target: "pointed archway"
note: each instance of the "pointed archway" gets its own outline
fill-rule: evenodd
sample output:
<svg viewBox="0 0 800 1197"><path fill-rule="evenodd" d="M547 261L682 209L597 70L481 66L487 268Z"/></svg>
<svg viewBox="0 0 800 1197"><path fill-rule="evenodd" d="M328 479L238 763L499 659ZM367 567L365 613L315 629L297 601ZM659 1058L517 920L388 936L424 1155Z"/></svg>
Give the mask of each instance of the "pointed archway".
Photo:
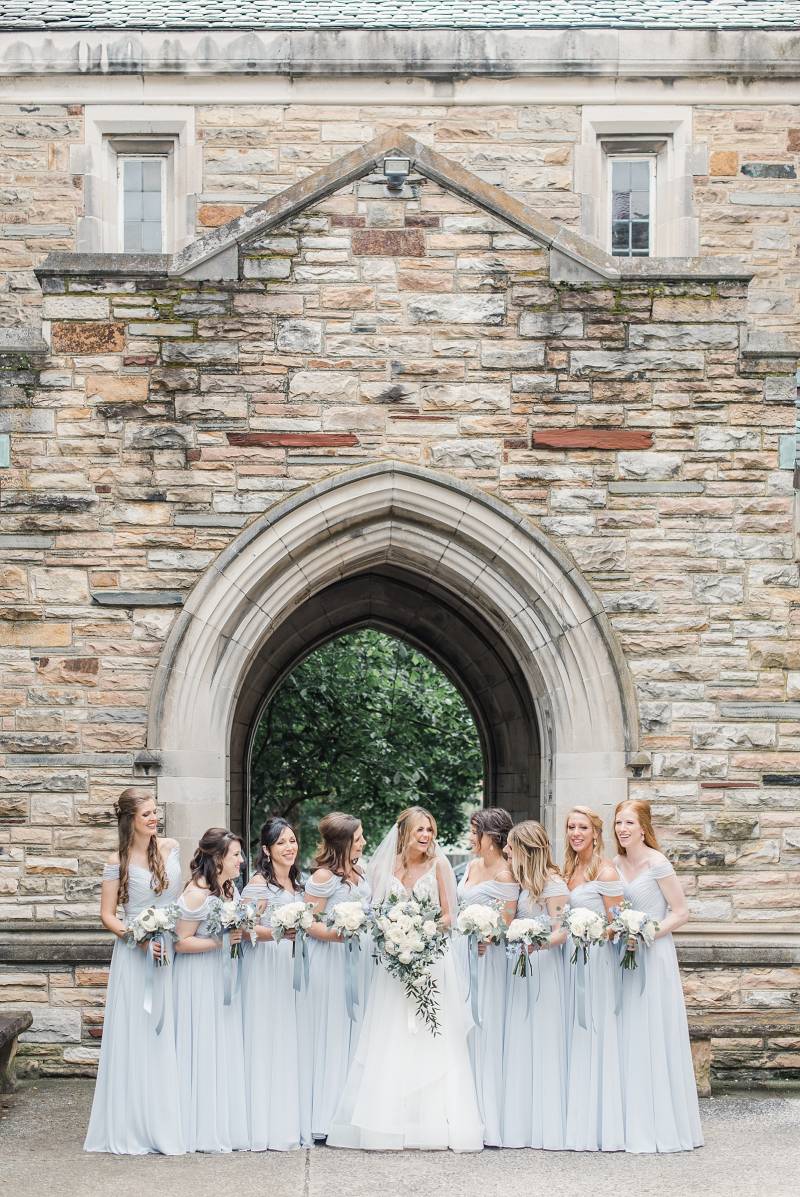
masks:
<svg viewBox="0 0 800 1197"><path fill-rule="evenodd" d="M209 568L189 597L163 651L152 695L147 746L158 758L160 799L166 807L168 830L190 848L207 825L232 821L243 826L246 815L246 766L249 737L265 698L300 658L330 636L354 626L380 626L406 637L438 660L460 685L478 718L488 766L487 801L506 804L517 817L537 813L557 837L564 812L575 802L588 802L605 812L627 792L626 759L638 746L638 722L631 678L599 601L567 555L515 511L462 482L428 470L387 462L336 475L279 504L244 530Z"/></svg>

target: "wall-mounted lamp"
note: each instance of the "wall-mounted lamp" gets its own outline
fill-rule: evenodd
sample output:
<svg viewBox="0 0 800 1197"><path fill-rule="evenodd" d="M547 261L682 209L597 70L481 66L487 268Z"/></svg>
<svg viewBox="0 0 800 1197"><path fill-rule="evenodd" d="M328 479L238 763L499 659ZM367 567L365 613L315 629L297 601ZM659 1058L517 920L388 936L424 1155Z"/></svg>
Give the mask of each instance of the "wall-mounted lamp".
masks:
<svg viewBox="0 0 800 1197"><path fill-rule="evenodd" d="M411 170L411 161L408 157L392 156L384 160L383 167L387 189L393 192L401 192Z"/></svg>

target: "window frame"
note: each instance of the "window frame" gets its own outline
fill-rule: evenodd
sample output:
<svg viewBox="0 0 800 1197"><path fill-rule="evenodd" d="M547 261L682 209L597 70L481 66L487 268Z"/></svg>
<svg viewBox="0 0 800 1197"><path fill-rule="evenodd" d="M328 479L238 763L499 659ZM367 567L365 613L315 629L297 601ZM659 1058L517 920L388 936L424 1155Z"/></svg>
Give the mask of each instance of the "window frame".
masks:
<svg viewBox="0 0 800 1197"><path fill-rule="evenodd" d="M119 245L119 252L165 253L171 241L169 222L170 203L168 203L169 181L169 152L137 152L117 149L116 154L117 184L118 194L118 214L117 225ZM159 161L161 175L160 198L160 219L161 241L160 248L156 250L126 251L124 247L125 241L125 205L124 172L125 163L131 161L150 162Z"/></svg>
<svg viewBox="0 0 800 1197"><path fill-rule="evenodd" d="M611 256L634 258L658 256L657 232L658 228L658 162L659 150L654 147L644 151L636 149L625 150L621 148L607 149L604 143L605 201L604 212L605 248ZM649 179L648 249L645 253L615 254L613 246L613 164L620 161L637 162L645 161L648 165Z"/></svg>

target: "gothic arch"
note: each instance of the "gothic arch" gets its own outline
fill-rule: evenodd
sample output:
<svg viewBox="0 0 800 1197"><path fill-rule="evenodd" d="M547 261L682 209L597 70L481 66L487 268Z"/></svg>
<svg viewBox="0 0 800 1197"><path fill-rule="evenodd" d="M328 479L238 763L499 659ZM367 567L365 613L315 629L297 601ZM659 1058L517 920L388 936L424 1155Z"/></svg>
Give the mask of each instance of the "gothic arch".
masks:
<svg viewBox="0 0 800 1197"><path fill-rule="evenodd" d="M166 806L168 831L190 846L207 825L244 818L247 742L266 695L305 653L340 630L370 624L406 636L446 668L466 693L481 730L487 764L487 799L507 805L516 815L539 814L557 835L566 809L575 802L588 802L605 812L627 792L626 762L638 746L638 719L631 677L600 602L568 556L525 518L470 485L428 470L388 461L336 475L277 505L246 528L208 569L191 594L164 647L153 688L147 746L158 759L160 799Z"/></svg>

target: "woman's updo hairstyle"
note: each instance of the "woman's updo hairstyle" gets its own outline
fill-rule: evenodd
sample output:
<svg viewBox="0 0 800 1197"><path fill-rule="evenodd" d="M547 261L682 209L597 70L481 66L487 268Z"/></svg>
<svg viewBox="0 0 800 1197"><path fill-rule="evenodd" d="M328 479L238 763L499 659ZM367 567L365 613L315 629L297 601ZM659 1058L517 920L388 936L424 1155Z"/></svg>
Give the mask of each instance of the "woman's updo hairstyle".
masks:
<svg viewBox="0 0 800 1197"><path fill-rule="evenodd" d="M190 862L190 880L196 884L202 879L212 895L229 899L234 898L234 879L229 879L222 885L219 877L225 857L231 844L236 841L243 850L244 846L242 838L226 828L211 827L204 833Z"/></svg>
<svg viewBox="0 0 800 1197"><path fill-rule="evenodd" d="M121 792L114 806L114 811L118 822L119 852L119 867L118 904L123 907L127 902L129 895L129 862L134 833L134 819L139 808L147 802L154 801L152 794L145 789L130 787ZM148 842L147 849L147 859L151 877L151 887L155 893L160 894L166 890L168 882L163 856L159 848L157 834L153 834Z"/></svg>
<svg viewBox="0 0 800 1197"><path fill-rule="evenodd" d="M502 807L488 807L480 809L474 813L470 821L478 837L488 836L495 844L501 853L505 847L513 824L512 816Z"/></svg>
<svg viewBox="0 0 800 1197"><path fill-rule="evenodd" d="M255 872L263 876L268 885L279 886L274 870L270 850L277 842L286 829L290 831L297 837L294 827L283 816L268 816L261 829L259 853L254 863ZM300 878L300 872L296 859L289 870L289 881L295 890L301 889Z"/></svg>
<svg viewBox="0 0 800 1197"><path fill-rule="evenodd" d="M322 818L318 826L321 839L313 862L316 869L323 868L344 879L351 871L361 872L352 862L352 844L361 821L354 816L340 812L331 812Z"/></svg>

